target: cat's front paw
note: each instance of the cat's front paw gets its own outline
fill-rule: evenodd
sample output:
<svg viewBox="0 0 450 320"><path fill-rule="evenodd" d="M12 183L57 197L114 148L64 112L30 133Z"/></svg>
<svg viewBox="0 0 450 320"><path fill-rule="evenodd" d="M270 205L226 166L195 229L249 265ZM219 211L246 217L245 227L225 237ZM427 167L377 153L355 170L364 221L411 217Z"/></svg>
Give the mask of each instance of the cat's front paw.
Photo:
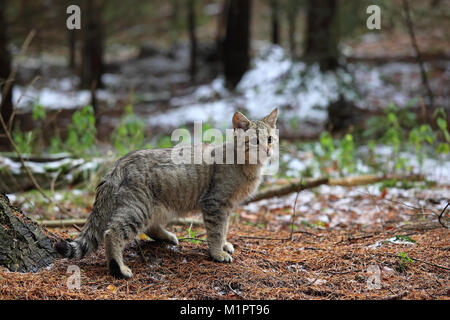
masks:
<svg viewBox="0 0 450 320"><path fill-rule="evenodd" d="M223 250L229 253L229 254L233 254L234 253L234 249L233 245L229 242L225 242L224 247L223 245Z"/></svg>
<svg viewBox="0 0 450 320"><path fill-rule="evenodd" d="M118 279L128 279L132 277L133 275L131 269L124 265L120 266L119 265L116 261L115 259L112 259L109 264L109 273L114 277Z"/></svg>
<svg viewBox="0 0 450 320"><path fill-rule="evenodd" d="M220 262L224 262L229 263L233 260L230 254L224 251L218 251L214 252L210 252L211 257L216 261Z"/></svg>

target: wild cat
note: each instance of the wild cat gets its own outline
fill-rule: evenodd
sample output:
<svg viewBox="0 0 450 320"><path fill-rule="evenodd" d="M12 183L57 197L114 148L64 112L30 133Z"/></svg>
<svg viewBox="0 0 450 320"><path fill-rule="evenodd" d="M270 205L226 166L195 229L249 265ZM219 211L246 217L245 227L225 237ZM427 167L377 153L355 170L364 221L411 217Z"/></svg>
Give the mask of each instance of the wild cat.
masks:
<svg viewBox="0 0 450 320"><path fill-rule="evenodd" d="M56 250L64 257L72 259L80 259L96 249L100 243L104 241L106 260L110 275L119 278L132 278L132 271L123 262L123 250L127 242L143 232L155 240L165 240L177 245L178 241L176 235L164 229L169 221L177 217L188 215L196 211L202 212L210 254L213 259L220 262L231 262L234 249L232 244L227 241L229 217L233 209L257 189L261 178L261 170L271 155L273 147L278 140L276 133L277 108L261 120L249 121L243 114L236 112L232 119L234 131L234 140L210 147L212 153L226 155L225 148L234 148L234 161L239 151L237 141L242 134L244 137L245 161L237 161L218 163L184 164L175 164L171 158L172 149L141 150L132 152L119 159L98 185L92 212L78 237L71 242L61 241L55 245ZM263 154L256 163L249 160L250 149L256 144ZM257 132L257 138L245 137L247 131Z"/></svg>

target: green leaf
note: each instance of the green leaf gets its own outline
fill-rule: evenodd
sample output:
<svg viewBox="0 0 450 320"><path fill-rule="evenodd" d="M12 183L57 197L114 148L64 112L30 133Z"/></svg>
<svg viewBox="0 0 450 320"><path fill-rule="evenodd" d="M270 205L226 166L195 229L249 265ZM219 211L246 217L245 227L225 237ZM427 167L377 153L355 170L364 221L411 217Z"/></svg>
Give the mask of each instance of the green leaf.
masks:
<svg viewBox="0 0 450 320"><path fill-rule="evenodd" d="M447 124L446 120L442 118L438 118L437 121L437 123L440 129L443 131L447 130Z"/></svg>
<svg viewBox="0 0 450 320"><path fill-rule="evenodd" d="M447 155L449 153L450 149L449 144L447 143L440 143L437 147L436 151L438 154L442 154Z"/></svg>

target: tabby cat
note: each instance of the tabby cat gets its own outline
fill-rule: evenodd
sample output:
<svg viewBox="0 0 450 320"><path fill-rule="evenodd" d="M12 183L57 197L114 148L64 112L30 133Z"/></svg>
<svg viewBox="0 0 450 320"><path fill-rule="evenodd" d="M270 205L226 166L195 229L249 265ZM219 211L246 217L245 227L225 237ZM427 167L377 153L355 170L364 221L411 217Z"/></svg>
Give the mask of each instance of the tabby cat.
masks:
<svg viewBox="0 0 450 320"><path fill-rule="evenodd" d="M97 248L100 242L104 241L106 259L110 274L118 278L132 278L132 271L123 262L123 250L127 242L144 232L151 238L168 241L176 245L178 241L177 236L164 228L173 218L186 216L196 211L202 211L210 254L213 259L220 262L232 262L233 245L226 240L229 216L234 207L251 195L257 188L260 182L262 168L271 155L274 144L279 140L276 134L277 108L262 120L249 121L243 114L236 112L232 119L235 140L211 147L213 153L228 148L237 149L237 139L251 129L257 133L257 139L244 138L245 144L245 162L240 164L213 163L189 164L174 164L171 155L172 149L141 150L132 152L119 159L97 187L96 196L92 212L79 236L71 242L60 241L54 246L61 256L73 259L80 259ZM248 161L249 145L255 142L263 150L266 157L259 157L256 165Z"/></svg>

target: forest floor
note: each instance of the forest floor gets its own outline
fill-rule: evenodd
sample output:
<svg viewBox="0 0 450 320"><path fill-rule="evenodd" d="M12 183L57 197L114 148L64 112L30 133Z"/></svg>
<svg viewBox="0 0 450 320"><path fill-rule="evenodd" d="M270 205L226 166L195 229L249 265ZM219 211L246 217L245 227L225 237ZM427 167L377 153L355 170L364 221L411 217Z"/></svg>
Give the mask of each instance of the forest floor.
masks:
<svg viewBox="0 0 450 320"><path fill-rule="evenodd" d="M238 209L232 217L228 239L235 246L234 261L228 264L214 262L208 256L203 227L170 226L181 240L179 246L148 240L134 240L125 250L125 261L135 275L129 280L117 280L107 274L103 247L94 254L80 261L57 260L53 265L37 273L12 273L0 268L0 299L450 299L450 239L448 231L436 221L450 188L446 187L414 192L415 198L408 198L405 192L394 189L383 190L370 196L359 192L357 188L334 187L312 191L306 190L299 194L294 217L295 222L291 240L292 218L295 195L258 202ZM67 282L71 274L67 270L73 263L81 269L81 289L68 289ZM50 230L61 237L73 236L78 232L74 227ZM80 205L81 216L87 216L87 211ZM84 200L92 201L92 195ZM420 211L415 205L420 202Z"/></svg>

